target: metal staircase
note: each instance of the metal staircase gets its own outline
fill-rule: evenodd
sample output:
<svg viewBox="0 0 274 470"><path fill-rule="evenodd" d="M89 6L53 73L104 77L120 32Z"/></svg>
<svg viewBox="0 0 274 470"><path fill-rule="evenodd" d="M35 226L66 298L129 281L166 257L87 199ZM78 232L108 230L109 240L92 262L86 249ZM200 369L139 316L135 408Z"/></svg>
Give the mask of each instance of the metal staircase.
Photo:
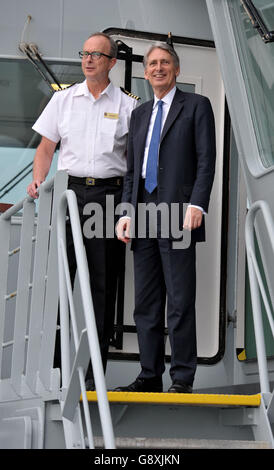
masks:
<svg viewBox="0 0 274 470"><path fill-rule="evenodd" d="M260 394L252 395L188 394L153 393L108 392L108 397L110 402L117 448L144 448L171 449L246 448L255 448L260 449L272 447L269 438L271 432L266 421L263 425L264 406ZM96 417L96 392L87 392L88 399L92 410L92 415ZM99 448L103 445L98 433L95 442ZM94 427L95 431L99 432L99 427ZM129 420L131 425L129 430Z"/></svg>
<svg viewBox="0 0 274 470"><path fill-rule="evenodd" d="M157 449L162 451L180 449L271 449L271 430L267 419L265 420L264 404L260 394L249 395L193 394L143 393L107 392L110 407L115 438L115 449ZM105 445L101 427L96 392L86 392L92 419L94 449L104 449ZM59 422L61 432L62 415L60 406L54 414L49 413L47 418L46 435L52 434L51 421ZM77 438L71 448L80 448ZM89 448L88 437L84 438L86 448Z"/></svg>

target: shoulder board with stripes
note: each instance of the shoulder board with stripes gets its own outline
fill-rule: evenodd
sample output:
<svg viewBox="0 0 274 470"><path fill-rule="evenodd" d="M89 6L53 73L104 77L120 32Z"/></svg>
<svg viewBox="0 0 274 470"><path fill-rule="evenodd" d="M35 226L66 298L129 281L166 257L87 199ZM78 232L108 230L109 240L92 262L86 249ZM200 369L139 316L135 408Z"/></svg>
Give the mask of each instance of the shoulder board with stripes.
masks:
<svg viewBox="0 0 274 470"><path fill-rule="evenodd" d="M51 85L54 90L54 91L58 92L63 91L77 84L77 82L70 84L61 84L61 89L59 88L57 84L53 84Z"/></svg>
<svg viewBox="0 0 274 470"><path fill-rule="evenodd" d="M125 88L120 87L121 91L123 92L132 98L137 99L135 100L140 100L140 96L139 98L138 96L131 93L124 89Z"/></svg>

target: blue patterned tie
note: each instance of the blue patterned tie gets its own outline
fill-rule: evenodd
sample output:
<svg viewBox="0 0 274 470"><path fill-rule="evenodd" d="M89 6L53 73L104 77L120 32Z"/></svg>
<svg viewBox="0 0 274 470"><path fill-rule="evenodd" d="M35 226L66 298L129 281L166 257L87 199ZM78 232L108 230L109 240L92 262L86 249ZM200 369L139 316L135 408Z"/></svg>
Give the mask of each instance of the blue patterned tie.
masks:
<svg viewBox="0 0 274 470"><path fill-rule="evenodd" d="M159 100L157 104L158 104L158 109L154 125L150 144L149 149L147 163L145 185L145 189L151 194L157 186L157 176L158 156L160 140L161 130L162 113L162 109L163 101Z"/></svg>

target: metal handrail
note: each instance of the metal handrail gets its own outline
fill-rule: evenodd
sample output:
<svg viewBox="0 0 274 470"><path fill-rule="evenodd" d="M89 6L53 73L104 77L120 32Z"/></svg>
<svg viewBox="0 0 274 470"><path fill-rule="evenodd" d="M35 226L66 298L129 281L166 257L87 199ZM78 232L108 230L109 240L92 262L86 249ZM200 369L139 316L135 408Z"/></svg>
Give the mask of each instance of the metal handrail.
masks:
<svg viewBox="0 0 274 470"><path fill-rule="evenodd" d="M0 216L2 219L6 220L10 220L12 216L16 215L23 207L26 201L33 202L34 200L35 199L28 195L26 197L17 203L13 205L3 213ZM43 182L42 184L45 191L51 191L54 185L55 177L53 177L47 181ZM37 189L38 195L39 193L39 186Z"/></svg>
<svg viewBox="0 0 274 470"><path fill-rule="evenodd" d="M270 396L270 385L268 375L266 351L262 317L260 292L262 296L273 337L274 337L274 322L271 310L263 283L255 252L254 227L256 214L260 211L263 215L272 249L274 255L274 242L272 234L274 233L274 224L271 212L266 202L261 200L255 202L250 208L247 214L246 220L245 231L246 247L251 296L256 344L259 372L261 391L263 395Z"/></svg>
<svg viewBox="0 0 274 470"><path fill-rule="evenodd" d="M93 305L90 288L88 265L83 241L76 196L72 190L66 190L61 197L58 209L57 219L59 274L60 310L61 332L62 383L63 389L68 389L70 381L69 321L68 310L68 299L70 304L70 311L72 328L75 342L76 350L79 342L72 296L72 290L69 273L68 266L66 246L66 216L68 208L70 218L81 293L89 347L93 371L97 394L99 411L103 435L106 448L115 448L115 443L107 393L98 338ZM90 416L86 416L87 407L86 398L86 392L83 373L83 369L79 368L78 370L87 428L90 447L93 447L93 440L91 434Z"/></svg>

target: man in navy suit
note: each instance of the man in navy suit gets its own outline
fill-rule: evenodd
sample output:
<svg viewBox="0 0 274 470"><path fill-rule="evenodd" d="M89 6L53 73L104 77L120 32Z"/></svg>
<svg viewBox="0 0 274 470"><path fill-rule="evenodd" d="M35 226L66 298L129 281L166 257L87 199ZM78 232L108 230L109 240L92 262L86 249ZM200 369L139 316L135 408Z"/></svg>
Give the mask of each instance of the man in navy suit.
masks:
<svg viewBox="0 0 274 470"><path fill-rule="evenodd" d="M196 280L195 251L196 242L205 241L204 215L207 211L214 177L216 152L215 145L215 129L213 113L208 98L196 94L183 92L176 88L176 78L180 72L179 59L173 47L165 44L158 43L149 49L144 59L145 79L149 80L154 92L154 99L136 108L132 113L128 144L128 167L124 185L122 201L131 204L137 214L140 207L150 203L157 205L164 203L170 209L173 203L179 207L180 228L191 232L191 242L178 249L175 248L172 230L166 235L162 237L161 221L157 219L154 235L147 230L144 235L138 237L141 228L137 218L121 217L117 226L117 237L126 243L131 239L131 230L134 222L136 237L131 241L134 256L135 300L134 320L136 324L140 354L141 372L135 381L127 387L120 387L115 390L138 392L159 392L163 391L162 376L165 369L165 347L164 343L165 307L167 296L167 323L171 349L170 373L172 384L168 391L172 393L191 393L197 364L195 313Z"/></svg>

